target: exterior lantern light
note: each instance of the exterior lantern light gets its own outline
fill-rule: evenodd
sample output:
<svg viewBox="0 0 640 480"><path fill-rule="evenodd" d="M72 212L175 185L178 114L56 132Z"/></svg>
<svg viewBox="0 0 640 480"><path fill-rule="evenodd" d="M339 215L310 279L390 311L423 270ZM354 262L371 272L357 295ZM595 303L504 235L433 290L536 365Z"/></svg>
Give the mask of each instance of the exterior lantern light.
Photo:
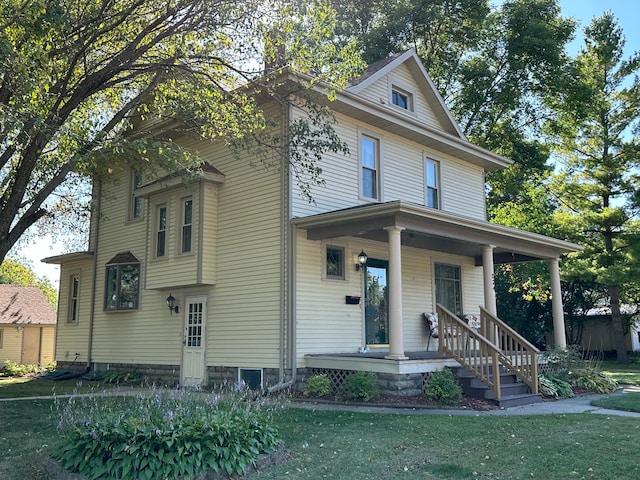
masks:
<svg viewBox="0 0 640 480"><path fill-rule="evenodd" d="M170 315L172 315L174 311L175 313L179 313L179 308L176 304L175 306L175 301L176 299L172 296L171 292L170 294L166 299L167 305L170 311Z"/></svg>
<svg viewBox="0 0 640 480"><path fill-rule="evenodd" d="M368 258L367 254L362 250L358 256L358 262L355 266L355 271L359 271L365 267L367 262Z"/></svg>

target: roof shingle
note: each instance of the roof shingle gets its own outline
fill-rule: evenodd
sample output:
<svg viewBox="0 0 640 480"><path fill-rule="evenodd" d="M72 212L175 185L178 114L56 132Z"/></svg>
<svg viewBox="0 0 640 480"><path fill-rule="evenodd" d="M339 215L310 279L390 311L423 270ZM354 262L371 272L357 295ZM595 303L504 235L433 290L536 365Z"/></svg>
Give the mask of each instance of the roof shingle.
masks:
<svg viewBox="0 0 640 480"><path fill-rule="evenodd" d="M0 284L0 325L56 325L56 312L47 300L43 293L38 287Z"/></svg>

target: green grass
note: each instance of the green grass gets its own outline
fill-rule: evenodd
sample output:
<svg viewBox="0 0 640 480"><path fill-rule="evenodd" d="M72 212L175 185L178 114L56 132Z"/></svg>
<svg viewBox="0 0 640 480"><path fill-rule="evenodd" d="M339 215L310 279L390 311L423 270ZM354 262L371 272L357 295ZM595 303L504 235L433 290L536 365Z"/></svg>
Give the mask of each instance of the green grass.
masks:
<svg viewBox="0 0 640 480"><path fill-rule="evenodd" d="M637 363L637 358L633 358L634 362L627 364L621 364L614 360L606 360L599 363L599 368L605 373L609 375L620 384L635 385L640 385L640 363Z"/></svg>
<svg viewBox="0 0 640 480"><path fill-rule="evenodd" d="M106 386L101 383L84 381L80 379L75 379L55 381L33 377L0 377L0 399L5 398L16 398L36 396L46 396L68 394L76 392L81 393L85 393L103 390Z"/></svg>
<svg viewBox="0 0 640 480"><path fill-rule="evenodd" d="M628 392L630 393L612 395L600 398L591 402L593 405L609 409L628 411L633 412L640 412L640 392Z"/></svg>
<svg viewBox="0 0 640 480"><path fill-rule="evenodd" d="M430 479L581 479L620 480L640 478L640 465L636 461L637 439L640 434L640 419L588 414L533 416L462 416L379 414L288 409L282 411L276 419L290 456L286 462L253 475L254 480L277 479L315 480L325 478L337 480ZM0 402L0 443L3 453L0 457L0 479L19 480L31 478L47 479L42 468L59 443L56 429L57 419L52 409L53 401L35 400Z"/></svg>

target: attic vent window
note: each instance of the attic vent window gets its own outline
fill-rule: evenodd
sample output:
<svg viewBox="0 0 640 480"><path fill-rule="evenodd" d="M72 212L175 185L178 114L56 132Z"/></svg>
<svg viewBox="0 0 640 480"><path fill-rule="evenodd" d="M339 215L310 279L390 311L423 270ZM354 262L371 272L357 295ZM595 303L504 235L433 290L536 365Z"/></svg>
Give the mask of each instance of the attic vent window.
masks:
<svg viewBox="0 0 640 480"><path fill-rule="evenodd" d="M105 293L105 311L111 311L135 310L139 308L140 263L134 255L130 252L120 253L111 259L106 266Z"/></svg>
<svg viewBox="0 0 640 480"><path fill-rule="evenodd" d="M396 87L392 87L391 94L391 100L392 104L402 109L409 111L413 111L413 95L406 91Z"/></svg>

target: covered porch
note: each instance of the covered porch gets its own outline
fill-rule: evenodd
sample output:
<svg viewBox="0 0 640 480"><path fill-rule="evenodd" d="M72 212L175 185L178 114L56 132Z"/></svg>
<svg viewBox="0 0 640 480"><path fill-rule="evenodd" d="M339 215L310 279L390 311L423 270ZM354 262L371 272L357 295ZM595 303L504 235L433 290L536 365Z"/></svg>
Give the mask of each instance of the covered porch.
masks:
<svg viewBox="0 0 640 480"><path fill-rule="evenodd" d="M472 259L474 265L482 268L482 276L484 303L482 307L495 316L497 311L493 277L495 264L540 260L547 261L550 270L553 304L554 342L560 349L566 346L562 300L560 285L559 262L561 255L581 249L577 245L556 239L434 209L401 201L378 204L371 204L295 219L293 225L305 234L308 240L323 241L344 237L364 239L386 245L388 262L388 348L383 351L333 354L328 347L326 355L305 355L305 364L309 367L351 365L352 367L364 362L371 371L393 371L399 374L420 370L441 369L449 361L436 352L406 351L404 343L402 250L440 252Z"/></svg>

